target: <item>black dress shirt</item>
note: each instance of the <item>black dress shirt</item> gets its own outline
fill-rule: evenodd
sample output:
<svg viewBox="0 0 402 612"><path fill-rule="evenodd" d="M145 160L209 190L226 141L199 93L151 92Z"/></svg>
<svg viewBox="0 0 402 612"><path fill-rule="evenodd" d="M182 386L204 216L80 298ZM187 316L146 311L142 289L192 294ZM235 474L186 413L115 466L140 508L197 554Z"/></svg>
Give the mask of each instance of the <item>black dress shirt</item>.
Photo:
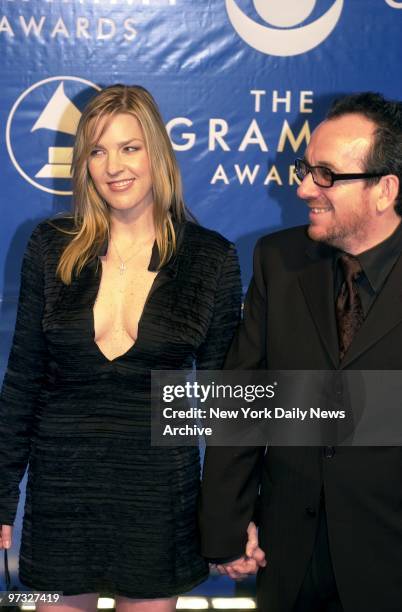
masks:
<svg viewBox="0 0 402 612"><path fill-rule="evenodd" d="M357 285L362 304L364 318L366 318L369 311L385 283L392 269L399 257L402 251L402 223L400 223L394 232L387 239L368 250L361 253L356 257L360 263L363 271L356 280ZM342 268L339 262L342 251L337 250L334 256L334 266L335 296L338 295L344 278Z"/></svg>

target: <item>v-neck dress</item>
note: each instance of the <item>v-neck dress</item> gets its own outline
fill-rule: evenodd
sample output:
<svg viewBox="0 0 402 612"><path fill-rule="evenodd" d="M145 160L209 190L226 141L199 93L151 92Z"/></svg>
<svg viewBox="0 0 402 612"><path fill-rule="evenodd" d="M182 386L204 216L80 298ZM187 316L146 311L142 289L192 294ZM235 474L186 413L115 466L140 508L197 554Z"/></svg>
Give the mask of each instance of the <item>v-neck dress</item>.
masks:
<svg viewBox="0 0 402 612"><path fill-rule="evenodd" d="M55 277L59 256L71 237L58 228L72 229L72 219L60 219L41 223L33 232L24 258L16 329L0 401L0 524L13 524L19 495L19 484L28 463L28 478L20 557L20 579L26 586L43 591L61 591L68 595L90 592L112 593L134 598L168 597L187 591L207 577L207 565L199 555L196 514L200 472L199 449L192 447L158 447L150 445L150 382L152 369L191 369L195 361L198 368L220 369L239 318L241 291L239 269L233 245L217 233L191 223L177 224L178 243L176 255L158 272L140 320L137 341L127 352L110 362L94 342L93 306L99 289L101 267L99 259L89 263L68 287ZM159 254L154 246L149 270L157 270Z"/></svg>

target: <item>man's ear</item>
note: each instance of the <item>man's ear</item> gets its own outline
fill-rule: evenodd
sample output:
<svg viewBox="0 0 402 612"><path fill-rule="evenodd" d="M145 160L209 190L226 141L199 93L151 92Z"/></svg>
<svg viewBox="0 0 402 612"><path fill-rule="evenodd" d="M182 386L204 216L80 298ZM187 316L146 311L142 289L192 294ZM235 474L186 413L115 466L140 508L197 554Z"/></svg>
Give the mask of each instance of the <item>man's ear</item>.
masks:
<svg viewBox="0 0 402 612"><path fill-rule="evenodd" d="M399 190L399 178L395 175L391 174L382 177L377 186L378 190L377 208L378 212L384 212L391 206L395 206L395 202L398 196Z"/></svg>

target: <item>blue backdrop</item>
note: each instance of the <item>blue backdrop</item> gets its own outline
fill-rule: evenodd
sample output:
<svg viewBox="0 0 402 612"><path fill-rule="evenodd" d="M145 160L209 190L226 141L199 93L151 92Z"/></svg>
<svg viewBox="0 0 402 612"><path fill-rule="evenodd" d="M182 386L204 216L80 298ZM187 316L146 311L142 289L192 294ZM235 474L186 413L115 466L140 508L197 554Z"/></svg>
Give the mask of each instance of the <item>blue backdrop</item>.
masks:
<svg viewBox="0 0 402 612"><path fill-rule="evenodd" d="M164 117L182 170L187 203L201 223L217 230L236 242L240 255L245 287L250 279L252 248L258 236L276 229L302 223L306 217L305 206L296 199L292 162L297 155L302 154L310 134L334 97L356 90L375 90L395 98L401 98L402 0L19 0L17 0L0 1L0 134L1 202L0 251L1 349L0 376L4 368L13 324L21 258L29 233L39 220L70 207L69 163L74 135L82 107L95 90L115 82L144 84L155 96Z"/></svg>

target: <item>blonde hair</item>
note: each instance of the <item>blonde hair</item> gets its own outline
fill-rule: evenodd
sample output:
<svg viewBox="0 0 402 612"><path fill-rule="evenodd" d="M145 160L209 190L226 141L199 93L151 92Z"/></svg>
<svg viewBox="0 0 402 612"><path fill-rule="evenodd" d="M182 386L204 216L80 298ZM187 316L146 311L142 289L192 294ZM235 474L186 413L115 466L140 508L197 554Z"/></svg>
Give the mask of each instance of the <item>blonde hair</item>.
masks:
<svg viewBox="0 0 402 612"><path fill-rule="evenodd" d="M74 221L75 229L68 231L73 237L63 252L58 263L57 274L65 284L70 284L74 274L79 275L84 266L96 256L100 245L110 236L110 222L108 204L97 191L88 170L88 160L98 134L98 128L103 119L122 113L133 115L139 122L142 128L151 169L154 204L153 211L157 245L160 257L160 267L170 260L176 249L176 238L173 221L181 222L191 217L185 206L183 199L181 176L171 143L155 100L147 90L140 86L127 86L118 84L107 87L92 98L84 110L77 129L72 163Z"/></svg>

